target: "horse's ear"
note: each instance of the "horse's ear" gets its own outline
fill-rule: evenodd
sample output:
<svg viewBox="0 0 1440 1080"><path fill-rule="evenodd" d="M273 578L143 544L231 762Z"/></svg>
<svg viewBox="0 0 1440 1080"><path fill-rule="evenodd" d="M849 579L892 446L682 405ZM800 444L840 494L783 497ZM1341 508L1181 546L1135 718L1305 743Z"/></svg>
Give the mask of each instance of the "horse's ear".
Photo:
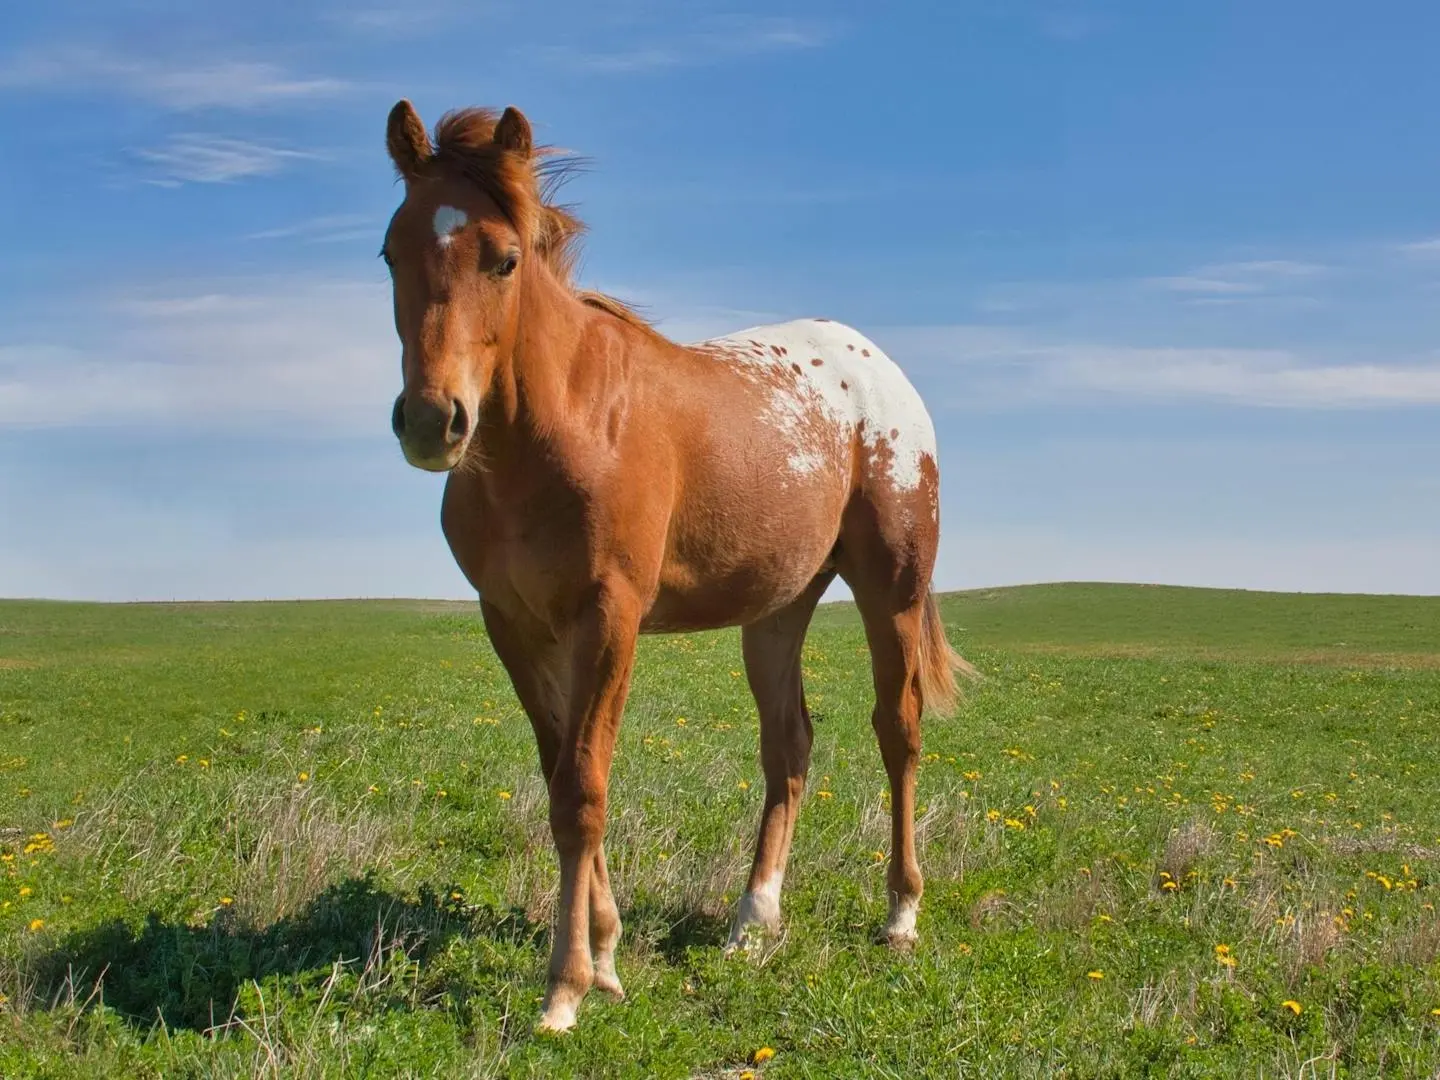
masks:
<svg viewBox="0 0 1440 1080"><path fill-rule="evenodd" d="M533 145L532 130L528 121L520 111L512 106L506 108L495 129L494 142L502 148L513 152L525 158L531 156Z"/></svg>
<svg viewBox="0 0 1440 1080"><path fill-rule="evenodd" d="M408 179L414 178L434 152L423 123L410 101L401 99L390 111L387 124L387 147L391 158L401 175Z"/></svg>

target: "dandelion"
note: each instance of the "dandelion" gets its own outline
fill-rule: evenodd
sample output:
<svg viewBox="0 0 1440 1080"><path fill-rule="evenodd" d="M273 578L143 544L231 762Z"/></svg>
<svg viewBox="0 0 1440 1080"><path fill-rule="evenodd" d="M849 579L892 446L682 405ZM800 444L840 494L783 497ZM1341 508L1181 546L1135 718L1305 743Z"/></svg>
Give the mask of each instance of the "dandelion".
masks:
<svg viewBox="0 0 1440 1080"><path fill-rule="evenodd" d="M436 798L442 798L447 797L447 793L444 789L436 791Z"/></svg>
<svg viewBox="0 0 1440 1080"><path fill-rule="evenodd" d="M755 1080L756 1075L753 1069L746 1069L739 1072L738 1080ZM739 673L731 673L735 675Z"/></svg>
<svg viewBox="0 0 1440 1080"><path fill-rule="evenodd" d="M775 1057L775 1050L767 1046L763 1046L756 1050L753 1056L753 1063L758 1065L766 1062Z"/></svg>
<svg viewBox="0 0 1440 1080"><path fill-rule="evenodd" d="M234 899L229 896L221 896L218 901L221 907L229 907L233 905Z"/></svg>
<svg viewBox="0 0 1440 1080"><path fill-rule="evenodd" d="M1281 1008L1287 1010L1294 1016L1298 1016L1302 1013L1303 1009L1301 1004L1294 1000L1287 1000L1281 1003Z"/></svg>
<svg viewBox="0 0 1440 1080"><path fill-rule="evenodd" d="M1088 971L1086 976L1089 980L1098 982L1105 977L1103 971L1099 970Z"/></svg>
<svg viewBox="0 0 1440 1080"><path fill-rule="evenodd" d="M1101 923L1109 923L1113 922L1113 918L1109 914L1101 912L1097 914L1095 917L1096 922Z"/></svg>
<svg viewBox="0 0 1440 1080"><path fill-rule="evenodd" d="M884 852L880 850L876 850L872 854L873 861L878 864L885 862L885 856Z"/></svg>
<svg viewBox="0 0 1440 1080"><path fill-rule="evenodd" d="M829 799L833 797L833 792L826 790L820 790L815 793L818 798L823 799Z"/></svg>
<svg viewBox="0 0 1440 1080"><path fill-rule="evenodd" d="M1236 879L1230 876L1225 876L1222 881L1222 886L1231 889L1235 889L1237 886Z"/></svg>
<svg viewBox="0 0 1440 1080"><path fill-rule="evenodd" d="M180 754L175 760L176 764L185 764L188 760L188 755L184 754Z"/></svg>
<svg viewBox="0 0 1440 1080"><path fill-rule="evenodd" d="M1009 828L1023 831L1026 827L1025 823L1015 818L1004 818L1004 825Z"/></svg>
<svg viewBox="0 0 1440 1080"><path fill-rule="evenodd" d="M505 790L500 790L496 792L497 797L503 801L509 801L512 797L512 792Z"/></svg>
<svg viewBox="0 0 1440 1080"><path fill-rule="evenodd" d="M208 769L211 764L210 759L205 758L201 758L198 762L199 766L203 769Z"/></svg>
<svg viewBox="0 0 1440 1080"><path fill-rule="evenodd" d="M310 774L306 771L302 771L298 773L298 780L302 783L308 782L310 778Z"/></svg>
<svg viewBox="0 0 1440 1080"><path fill-rule="evenodd" d="M739 790L744 791L749 789L750 785L749 781L743 779L739 781L737 786Z"/></svg>
<svg viewBox="0 0 1440 1080"><path fill-rule="evenodd" d="M965 780L973 782L982 778L982 772L975 770L971 770L963 773L962 775Z"/></svg>
<svg viewBox="0 0 1440 1080"><path fill-rule="evenodd" d="M375 784L370 784L367 789L367 793L372 794L377 794L380 790L379 786Z"/></svg>
<svg viewBox="0 0 1440 1080"><path fill-rule="evenodd" d="M74 826L74 818L65 818L54 823L54 829L61 830ZM1409 872L1407 867L1406 874L1408 875Z"/></svg>
<svg viewBox="0 0 1440 1080"><path fill-rule="evenodd" d="M39 932L45 925L45 919L36 918L31 920L29 924L29 930L32 932Z"/></svg>
<svg viewBox="0 0 1440 1080"><path fill-rule="evenodd" d="M986 816L987 821L994 823L1000 821L1002 816L998 809L993 809L988 810Z"/></svg>
<svg viewBox="0 0 1440 1080"><path fill-rule="evenodd" d="M1435 1008L1430 1011L1432 1016L1440 1017L1440 1008Z"/></svg>
<svg viewBox="0 0 1440 1080"><path fill-rule="evenodd" d="M455 891L452 891L449 898L453 901L459 901L463 899L463 894L459 890Z"/></svg>

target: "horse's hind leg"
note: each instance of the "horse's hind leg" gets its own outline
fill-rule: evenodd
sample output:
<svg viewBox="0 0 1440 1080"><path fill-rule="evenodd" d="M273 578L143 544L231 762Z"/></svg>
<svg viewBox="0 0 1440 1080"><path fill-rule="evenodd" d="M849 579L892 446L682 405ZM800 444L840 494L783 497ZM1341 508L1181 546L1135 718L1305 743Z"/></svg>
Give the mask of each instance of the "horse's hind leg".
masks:
<svg viewBox="0 0 1440 1080"><path fill-rule="evenodd" d="M816 577L798 598L779 612L742 629L742 645L747 677L759 711L761 752L766 791L756 848L746 891L740 900L727 949L744 946L750 929L777 930L780 919L780 891L809 764L812 730L802 688L801 649L814 608L835 575L830 570Z"/></svg>
<svg viewBox="0 0 1440 1080"><path fill-rule="evenodd" d="M915 851L914 822L916 774L919 760L922 699L920 664L930 577L934 559L934 537L904 536L894 543L871 508L860 506L847 513L837 557L841 575L851 587L863 621L871 654L876 699L872 719L891 790L892 842L888 874L889 914L883 937L894 948L907 948L917 940L916 917L924 884Z"/></svg>

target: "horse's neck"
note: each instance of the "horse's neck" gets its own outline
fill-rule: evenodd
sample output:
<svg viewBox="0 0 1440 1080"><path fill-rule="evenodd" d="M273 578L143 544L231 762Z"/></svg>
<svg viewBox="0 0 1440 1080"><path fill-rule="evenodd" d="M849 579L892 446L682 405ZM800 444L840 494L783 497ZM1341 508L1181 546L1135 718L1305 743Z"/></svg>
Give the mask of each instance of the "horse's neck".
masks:
<svg viewBox="0 0 1440 1080"><path fill-rule="evenodd" d="M574 366L585 361L581 353L592 313L544 268L524 284L515 333L507 362L497 371L488 408L490 429L485 438L486 455L494 469L516 468L526 472L535 468L537 444L548 444L568 431L571 420L570 388Z"/></svg>

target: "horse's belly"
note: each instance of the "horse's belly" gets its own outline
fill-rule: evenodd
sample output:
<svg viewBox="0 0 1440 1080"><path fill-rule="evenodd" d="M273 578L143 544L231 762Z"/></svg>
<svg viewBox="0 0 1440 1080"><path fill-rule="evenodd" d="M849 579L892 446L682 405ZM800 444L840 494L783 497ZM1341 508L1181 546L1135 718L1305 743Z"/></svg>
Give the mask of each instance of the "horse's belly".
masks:
<svg viewBox="0 0 1440 1080"><path fill-rule="evenodd" d="M674 520L654 604L644 623L644 630L697 629L746 624L781 609L795 599L830 562L845 501L843 488L833 484L808 488L745 488L728 501L696 500L693 511L683 505Z"/></svg>

